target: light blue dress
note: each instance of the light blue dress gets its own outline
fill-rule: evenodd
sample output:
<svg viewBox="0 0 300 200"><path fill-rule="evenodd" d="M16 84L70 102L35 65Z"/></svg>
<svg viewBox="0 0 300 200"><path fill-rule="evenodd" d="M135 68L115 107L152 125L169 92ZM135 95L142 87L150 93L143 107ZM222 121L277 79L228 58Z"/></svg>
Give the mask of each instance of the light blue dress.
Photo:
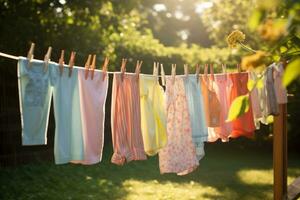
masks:
<svg viewBox="0 0 300 200"><path fill-rule="evenodd" d="M184 81L185 91L187 99L190 117L192 132L192 138L196 148L196 152L198 160L202 159L203 158L205 154L204 149L204 142L207 141L208 135L208 127L207 129L204 107L204 101L202 95L200 86L201 82L202 81L197 82L196 75L190 75L186 76L182 76Z"/></svg>
<svg viewBox="0 0 300 200"><path fill-rule="evenodd" d="M69 72L68 68L64 68L63 74L61 77L58 64L51 63L49 65L49 69L51 72L51 84L53 87L53 91L54 111L56 128L55 131L54 154L56 164L63 164L72 161L84 160L84 151L83 140L82 127L80 107L80 103L78 81L78 69L73 68L72 75L73 76L69 77Z"/></svg>
<svg viewBox="0 0 300 200"><path fill-rule="evenodd" d="M22 130L22 145L43 145L47 144L47 132L49 113L51 102L52 88L51 90L49 75L49 70L44 71L44 62L42 61L33 60L29 65L28 59L20 56L18 63L18 78L19 98L21 118Z"/></svg>

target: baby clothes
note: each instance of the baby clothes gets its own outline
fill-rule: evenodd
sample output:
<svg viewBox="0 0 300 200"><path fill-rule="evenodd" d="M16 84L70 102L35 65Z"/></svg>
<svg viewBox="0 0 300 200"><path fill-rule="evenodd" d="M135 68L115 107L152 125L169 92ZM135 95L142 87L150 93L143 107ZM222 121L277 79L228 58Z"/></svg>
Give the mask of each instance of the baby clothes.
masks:
<svg viewBox="0 0 300 200"><path fill-rule="evenodd" d="M103 79L103 73L95 70L93 81L91 78L85 79L85 71L82 67L78 72L79 89L80 105L83 132L84 150L84 160L79 162L83 164L94 164L100 162L102 157L102 153L104 141L104 126L105 108L105 104L107 95L108 83L108 76L105 76L105 79Z"/></svg>
<svg viewBox="0 0 300 200"><path fill-rule="evenodd" d="M40 61L34 60L30 62L24 57L20 57L18 64L18 80L20 111L21 115L22 135L22 145L43 145L47 144L47 133L49 113L51 102L52 89L51 89L49 77L49 70L44 71L44 62Z"/></svg>
<svg viewBox="0 0 300 200"><path fill-rule="evenodd" d="M145 152L149 155L155 155L159 150L165 146L167 142L166 125L165 101L165 97L163 89L158 82L157 77L144 75L141 74L139 78L140 88L140 95L141 117L141 126L144 145Z"/></svg>
<svg viewBox="0 0 300 200"><path fill-rule="evenodd" d="M267 94L269 105L269 111L271 115L278 115L279 113L279 109L278 105L277 100L275 89L273 73L273 68L275 65L275 63L273 63L273 64L268 67L267 66L266 75L266 84Z"/></svg>
<svg viewBox="0 0 300 200"><path fill-rule="evenodd" d="M78 69L76 68L73 69L71 77L68 76L69 72L68 68L64 68L62 76L60 74L58 64L49 64L49 69L51 72L51 83L53 88L54 113L56 126L55 131L54 154L56 164L62 164L67 163L71 161L78 161L84 159L84 154L83 137L81 119L80 104L78 82Z"/></svg>
<svg viewBox="0 0 300 200"><path fill-rule="evenodd" d="M191 172L196 169L199 164L198 160L196 156L196 150L192 140L192 135L191 124L189 115L187 99L185 94L184 83L181 77L176 77L173 83L173 77L168 76L166 79L166 94L167 124L167 138L168 136L167 144L164 148L159 151L159 164L161 173L176 173L179 175L184 175Z"/></svg>
<svg viewBox="0 0 300 200"><path fill-rule="evenodd" d="M145 160L146 158L141 130L140 101L140 97L138 81L136 74L128 74L114 73L112 93L111 114L111 121L112 137L114 153L111 159L111 162L118 165L122 165L126 162L134 160Z"/></svg>
<svg viewBox="0 0 300 200"><path fill-rule="evenodd" d="M230 136L234 138L242 136L251 137L253 136L255 129L252 110L251 101L251 99L249 99L250 103L249 104L249 109L247 112L240 116L236 119L232 121L232 132ZM233 73L228 75L231 78L233 85L231 92L230 99L230 104L239 96L247 94L248 90L247 87L248 77L248 73Z"/></svg>
<svg viewBox="0 0 300 200"><path fill-rule="evenodd" d="M196 152L198 160L203 159L201 158L205 155L204 148L204 142L207 141L208 136L208 132L207 128L206 123L203 98L202 95L201 90L198 83L197 84L197 79L195 75L190 75L183 77L185 89L186 99L187 97L188 109L190 117L192 132L192 139L194 144L196 148Z"/></svg>
<svg viewBox="0 0 300 200"><path fill-rule="evenodd" d="M255 87L251 92L250 94L252 110L253 110L253 116L256 128L257 129L261 128L260 127L260 122L264 124L268 124L268 120L267 119L269 115L269 105L267 96L266 83L266 76L264 75L260 75L263 77L258 77L258 75L254 72L249 72L249 79L250 79L256 82L257 80L261 79L263 83L263 86L260 88Z"/></svg>
<svg viewBox="0 0 300 200"><path fill-rule="evenodd" d="M215 84L212 86L214 86L214 90L216 93L217 98L220 103L220 111L219 115L220 125L216 127L212 128L215 133L216 134L211 134L210 141L216 141L219 137L224 142L228 141L229 138L228 138L231 133L232 129L232 125L231 122L226 122L227 119L230 106L229 97L230 99L230 94L232 86L232 82L229 76L225 73L223 74L215 74L214 76L214 80ZM213 138L214 135L218 137Z"/></svg>
<svg viewBox="0 0 300 200"><path fill-rule="evenodd" d="M275 64L273 68L274 83L275 91L277 102L279 104L283 104L287 103L287 91L285 87L283 86L282 82L283 72L284 74L283 64L281 63L277 63L279 64Z"/></svg>

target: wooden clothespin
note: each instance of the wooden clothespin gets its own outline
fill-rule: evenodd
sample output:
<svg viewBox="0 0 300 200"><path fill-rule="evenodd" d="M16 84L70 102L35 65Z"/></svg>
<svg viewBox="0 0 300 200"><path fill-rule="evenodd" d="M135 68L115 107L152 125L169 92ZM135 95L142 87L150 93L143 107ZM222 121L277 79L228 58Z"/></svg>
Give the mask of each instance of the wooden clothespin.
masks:
<svg viewBox="0 0 300 200"><path fill-rule="evenodd" d="M241 71L241 67L239 63L237 63L237 68L239 74Z"/></svg>
<svg viewBox="0 0 300 200"><path fill-rule="evenodd" d="M85 64L85 80L87 80L89 73L90 66L91 64L90 65L91 61L91 53L90 55L89 53L88 58Z"/></svg>
<svg viewBox="0 0 300 200"><path fill-rule="evenodd" d="M210 65L210 76L213 81L214 79L214 65L212 62Z"/></svg>
<svg viewBox="0 0 300 200"><path fill-rule="evenodd" d="M71 77L74 64L75 64L75 60L76 52L72 51L70 56L69 65L69 77Z"/></svg>
<svg viewBox="0 0 300 200"><path fill-rule="evenodd" d="M205 64L204 67L204 75L206 76L208 73L208 64Z"/></svg>
<svg viewBox="0 0 300 200"><path fill-rule="evenodd" d="M45 56L44 57L44 71L45 73L48 69L49 62L51 57L52 48L50 45Z"/></svg>
<svg viewBox="0 0 300 200"><path fill-rule="evenodd" d="M59 59L59 60L58 64L59 62L60 76L62 76L64 69L64 50L61 51L61 55Z"/></svg>
<svg viewBox="0 0 300 200"><path fill-rule="evenodd" d="M222 71L225 75L227 72L227 68L226 64L221 63L223 64L221 64L222 68Z"/></svg>
<svg viewBox="0 0 300 200"><path fill-rule="evenodd" d="M139 79L139 77L141 66L143 62L144 61L141 61L137 60L135 72L136 74L137 82Z"/></svg>
<svg viewBox="0 0 300 200"><path fill-rule="evenodd" d="M94 54L93 57L91 67L92 71L91 72L91 79L92 81L94 77L94 73L96 66L96 54Z"/></svg>
<svg viewBox="0 0 300 200"><path fill-rule="evenodd" d="M153 67L153 74L156 78L158 82L159 67L159 62L154 62Z"/></svg>
<svg viewBox="0 0 300 200"><path fill-rule="evenodd" d="M196 64L196 74L197 84L199 81L199 77L200 69L200 65L198 64Z"/></svg>
<svg viewBox="0 0 300 200"><path fill-rule="evenodd" d="M103 79L102 80L104 81L107 74L108 67L109 59L110 58L106 57L103 64L102 68L103 74Z"/></svg>
<svg viewBox="0 0 300 200"><path fill-rule="evenodd" d="M34 57L34 53L35 43L31 43L31 46L28 52L27 56L28 62L28 66L31 67L31 62Z"/></svg>
<svg viewBox="0 0 300 200"><path fill-rule="evenodd" d="M123 81L125 72L126 71L126 67L127 59L122 58L124 59L122 59L121 72L121 81Z"/></svg>
<svg viewBox="0 0 300 200"><path fill-rule="evenodd" d="M188 69L188 65L186 64L184 64L184 72L186 77L188 77L189 73Z"/></svg>
<svg viewBox="0 0 300 200"><path fill-rule="evenodd" d="M164 69L163 64L160 64L161 68L161 76L162 86L165 86L166 84L165 72Z"/></svg>
<svg viewBox="0 0 300 200"><path fill-rule="evenodd" d="M175 83L176 69L176 64L172 64L172 72L171 70L172 81L173 85Z"/></svg>

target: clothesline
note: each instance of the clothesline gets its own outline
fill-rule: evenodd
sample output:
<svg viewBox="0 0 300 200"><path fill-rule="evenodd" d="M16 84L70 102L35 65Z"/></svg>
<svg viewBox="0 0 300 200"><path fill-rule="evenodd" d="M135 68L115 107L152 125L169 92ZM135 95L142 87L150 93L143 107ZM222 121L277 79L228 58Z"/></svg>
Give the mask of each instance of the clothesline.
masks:
<svg viewBox="0 0 300 200"><path fill-rule="evenodd" d="M11 59L16 60L17 60L21 57L20 56L16 56L0 52L0 56ZM116 73L120 73L122 72L114 71L108 71L105 73L112 74ZM153 76L153 74L147 74L139 73L146 76ZM82 69L82 67L74 66L73 67L73 68ZM101 72L103 71L99 69L95 69L95 71ZM136 73L128 72L124 72L127 74L134 74ZM34 59L32 60L36 61L40 61L43 62L42 60ZM64 67L68 68L68 65L64 64ZM161 77L164 75L157 75L157 77ZM248 73L246 72L239 72L242 73ZM56 62L50 61L51 62L55 63ZM166 76L168 76L167 74Z"/></svg>

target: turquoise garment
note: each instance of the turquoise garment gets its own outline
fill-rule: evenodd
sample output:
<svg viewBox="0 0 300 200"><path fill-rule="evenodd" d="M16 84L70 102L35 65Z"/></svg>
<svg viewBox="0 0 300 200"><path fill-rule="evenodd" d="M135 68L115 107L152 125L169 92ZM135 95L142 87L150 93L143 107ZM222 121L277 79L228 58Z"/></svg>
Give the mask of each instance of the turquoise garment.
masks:
<svg viewBox="0 0 300 200"><path fill-rule="evenodd" d="M33 60L29 65L28 58L20 57L18 64L18 77L19 97L21 118L22 130L22 145L43 145L47 144L47 132L49 113L51 102L52 88L51 90L49 75L49 70L44 71L44 63L41 61Z"/></svg>
<svg viewBox="0 0 300 200"><path fill-rule="evenodd" d="M55 139L54 148L55 164L62 164L67 163L71 161L82 160L84 159L84 151L82 129L81 119L80 104L78 81L78 69L74 68L73 69L71 78L68 75L69 72L68 68L64 68L63 74L61 77L58 65L53 63L49 64L49 68L51 72L51 83L53 87L53 91L54 111L56 128L55 131Z"/></svg>
<svg viewBox="0 0 300 200"><path fill-rule="evenodd" d="M197 82L196 75L190 75L183 77L184 81L186 97L187 97L188 106L190 117L192 132L192 138L196 148L196 152L198 160L202 159L205 153L204 152L204 142L207 141L208 137L208 127L207 129L204 107L204 102L201 91L200 87L201 81Z"/></svg>

